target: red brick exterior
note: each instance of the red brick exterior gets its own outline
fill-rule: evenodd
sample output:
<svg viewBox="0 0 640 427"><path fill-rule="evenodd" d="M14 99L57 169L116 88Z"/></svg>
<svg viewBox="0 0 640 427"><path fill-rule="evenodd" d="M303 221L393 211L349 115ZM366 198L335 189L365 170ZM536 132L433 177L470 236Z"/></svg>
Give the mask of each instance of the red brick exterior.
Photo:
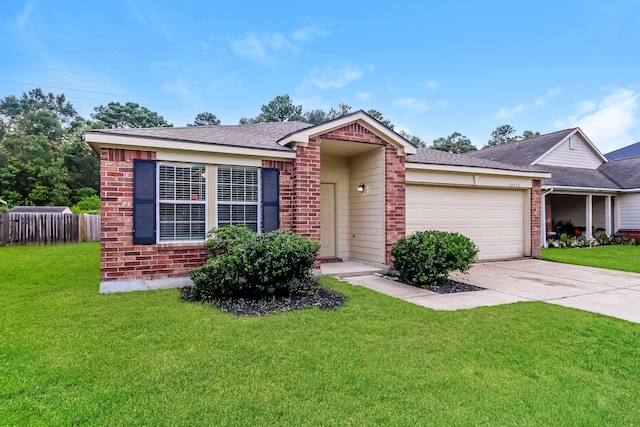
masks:
<svg viewBox="0 0 640 427"><path fill-rule="evenodd" d="M640 229L619 229L617 233L615 233L628 238L633 238L635 239L637 244L640 243Z"/></svg>
<svg viewBox="0 0 640 427"><path fill-rule="evenodd" d="M133 159L155 159L155 152L106 148L102 148L100 155L101 199L101 282L140 279L145 280L184 276L188 275L191 268L201 265L205 259L205 252L202 244L170 244L134 245L132 241L133 215Z"/></svg>
<svg viewBox="0 0 640 427"><path fill-rule="evenodd" d="M386 217L385 226L386 230L385 245L385 263L390 266L392 262L391 251L392 247L395 242L406 234L406 222L405 169L404 156L398 154L396 148L387 145L385 148L385 163L386 171L385 175L386 185L386 194L385 213Z"/></svg>
<svg viewBox="0 0 640 427"><path fill-rule="evenodd" d="M541 184L540 180L532 180L531 197L531 257L540 257L541 251L541 205L542 199Z"/></svg>

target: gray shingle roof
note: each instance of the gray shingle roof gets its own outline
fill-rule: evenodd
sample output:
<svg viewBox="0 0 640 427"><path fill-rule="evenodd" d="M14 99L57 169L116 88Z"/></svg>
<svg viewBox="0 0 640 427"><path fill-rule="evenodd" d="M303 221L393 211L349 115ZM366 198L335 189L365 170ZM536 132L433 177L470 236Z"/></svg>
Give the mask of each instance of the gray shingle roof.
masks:
<svg viewBox="0 0 640 427"><path fill-rule="evenodd" d="M457 166L475 167L480 168L489 168L501 170L519 171L526 172L538 172L543 170L538 167L526 166L509 164L480 158L476 158L462 154L457 154L426 148L419 148L416 154L410 155L406 158L406 162L411 163L433 164Z"/></svg>
<svg viewBox="0 0 640 427"><path fill-rule="evenodd" d="M598 170L623 189L635 189L640 188L640 157L634 157L625 159L610 161L600 166Z"/></svg>
<svg viewBox="0 0 640 427"><path fill-rule="evenodd" d="M571 128L519 141L488 148L463 154L467 156L516 165L529 165L551 148L575 130L575 128Z"/></svg>
<svg viewBox="0 0 640 427"><path fill-rule="evenodd" d="M610 189L614 190L620 188L617 184L610 179L598 169L586 169L569 167L551 166L539 166L553 176L549 179L543 179L542 186L560 186L573 187L596 188Z"/></svg>
<svg viewBox="0 0 640 427"><path fill-rule="evenodd" d="M605 155L608 160L616 160L629 158L640 157L640 142L615 150Z"/></svg>
<svg viewBox="0 0 640 427"><path fill-rule="evenodd" d="M9 210L9 213L63 213L69 208L66 206L15 206Z"/></svg>
<svg viewBox="0 0 640 427"><path fill-rule="evenodd" d="M292 121L293 122L276 122L241 125L197 126L183 127L141 128L119 129L104 129L88 131L89 134L96 133L178 141L221 145L285 151L292 151L276 142L288 135L313 126L312 124Z"/></svg>

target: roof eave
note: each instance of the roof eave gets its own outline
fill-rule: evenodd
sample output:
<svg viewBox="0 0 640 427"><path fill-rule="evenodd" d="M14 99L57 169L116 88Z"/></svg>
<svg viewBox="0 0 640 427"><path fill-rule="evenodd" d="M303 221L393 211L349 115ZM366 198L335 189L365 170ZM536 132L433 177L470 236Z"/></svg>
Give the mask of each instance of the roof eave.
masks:
<svg viewBox="0 0 640 427"><path fill-rule="evenodd" d="M471 173L477 174L479 173L495 175L525 177L535 179L546 179L551 178L551 174L546 172L528 171L519 171L477 166L463 166L427 163L405 162L405 169L442 171L452 172Z"/></svg>

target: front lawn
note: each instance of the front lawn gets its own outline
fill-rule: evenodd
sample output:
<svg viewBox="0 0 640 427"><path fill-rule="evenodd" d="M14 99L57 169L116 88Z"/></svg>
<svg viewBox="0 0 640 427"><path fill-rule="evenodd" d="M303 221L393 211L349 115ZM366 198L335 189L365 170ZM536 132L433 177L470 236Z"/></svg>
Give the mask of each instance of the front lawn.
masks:
<svg viewBox="0 0 640 427"><path fill-rule="evenodd" d="M640 246L628 245L618 245L616 246L601 246L590 248L574 248L570 249L548 248L542 249L542 258L546 260L564 263L588 266L616 270L640 273Z"/></svg>
<svg viewBox="0 0 640 427"><path fill-rule="evenodd" d="M107 295L98 294L99 245L93 243L61 246L0 248L0 425L172 425L249 425L640 425L640 389L636 383L640 375L640 324L543 303L525 303L452 312L436 312L327 277L321 282L347 296L345 306L329 311L313 309L261 317L237 317L198 303L181 302L177 289Z"/></svg>

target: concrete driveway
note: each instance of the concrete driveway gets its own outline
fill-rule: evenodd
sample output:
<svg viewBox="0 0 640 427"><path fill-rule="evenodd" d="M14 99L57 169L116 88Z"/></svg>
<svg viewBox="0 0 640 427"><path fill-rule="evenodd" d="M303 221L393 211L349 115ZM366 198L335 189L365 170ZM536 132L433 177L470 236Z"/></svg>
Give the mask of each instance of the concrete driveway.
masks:
<svg viewBox="0 0 640 427"><path fill-rule="evenodd" d="M615 317L633 322L640 323L640 274L557 263L533 259L524 259L511 261L490 262L475 264L467 275L454 275L453 279L485 288L483 291L452 294L439 294L394 282L378 276L372 275L349 277L344 279L356 285L361 285L419 305L438 310L452 310L506 304L521 301L540 301L593 312Z"/></svg>

